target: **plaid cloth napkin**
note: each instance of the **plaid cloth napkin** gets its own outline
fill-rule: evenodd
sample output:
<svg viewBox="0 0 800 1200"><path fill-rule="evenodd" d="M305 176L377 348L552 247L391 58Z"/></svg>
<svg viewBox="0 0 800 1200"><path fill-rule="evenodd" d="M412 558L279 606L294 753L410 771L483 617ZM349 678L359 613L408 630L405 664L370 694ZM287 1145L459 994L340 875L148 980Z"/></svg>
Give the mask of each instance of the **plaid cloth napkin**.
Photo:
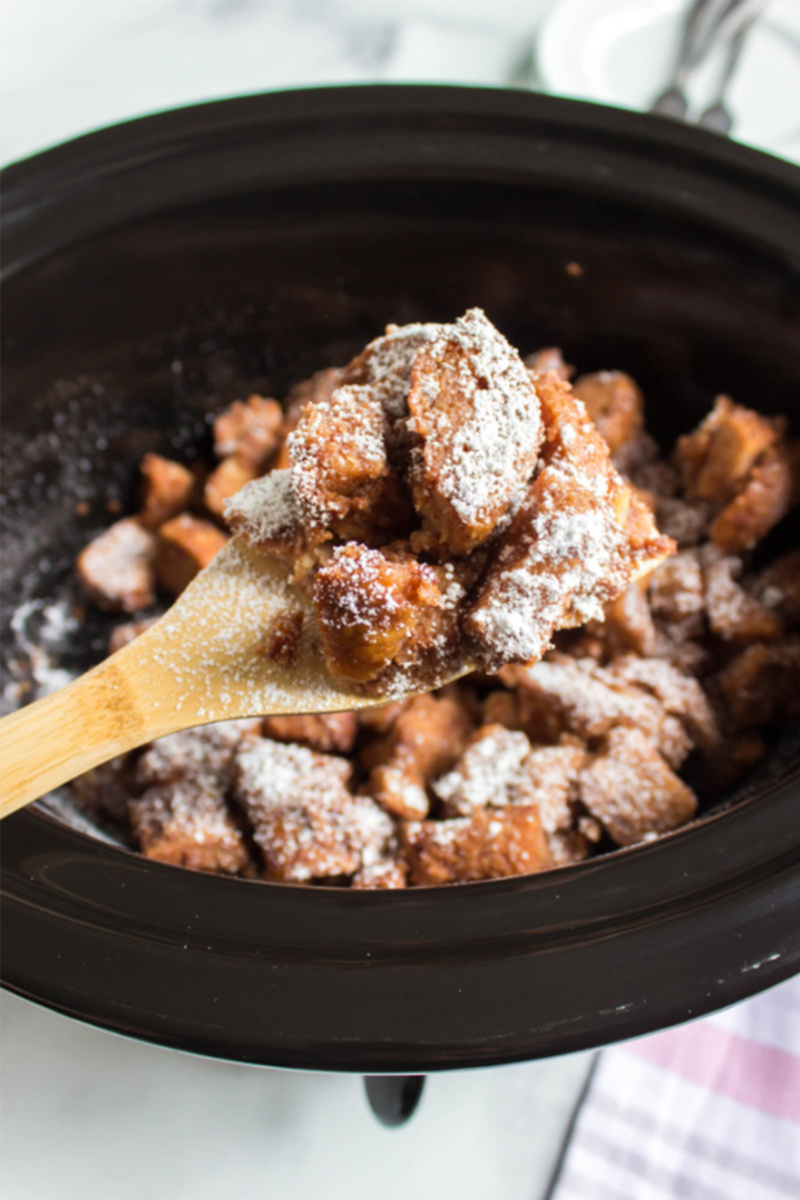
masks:
<svg viewBox="0 0 800 1200"><path fill-rule="evenodd" d="M598 1055L548 1200L773 1200L800 1199L800 975L748 1001L710 1017L603 1051Z"/></svg>

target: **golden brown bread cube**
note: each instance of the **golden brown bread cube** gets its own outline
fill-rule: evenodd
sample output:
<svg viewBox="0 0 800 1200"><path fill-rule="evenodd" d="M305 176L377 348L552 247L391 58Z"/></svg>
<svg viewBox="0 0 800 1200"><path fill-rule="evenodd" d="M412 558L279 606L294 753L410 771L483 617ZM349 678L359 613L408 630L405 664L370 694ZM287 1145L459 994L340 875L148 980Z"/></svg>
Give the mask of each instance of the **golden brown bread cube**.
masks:
<svg viewBox="0 0 800 1200"><path fill-rule="evenodd" d="M356 715L359 726L377 735L385 734L390 731L396 719L408 706L411 702L407 700L399 700L358 710Z"/></svg>
<svg viewBox="0 0 800 1200"><path fill-rule="evenodd" d="M692 551L683 551L659 564L649 577L649 603L654 616L667 623L678 623L693 619L696 623L696 632L700 633L706 605L705 585L702 566L698 554Z"/></svg>
<svg viewBox="0 0 800 1200"><path fill-rule="evenodd" d="M234 755L249 722L231 721L170 735L154 743L145 750L135 766L136 783L146 789L141 796L129 802L129 812L132 828L142 851L147 857L196 870L238 874L253 874L253 867L242 828L226 804L226 794L232 778Z"/></svg>
<svg viewBox="0 0 800 1200"><path fill-rule="evenodd" d="M306 626L306 613L301 608L288 608L277 613L271 618L254 648L254 653L270 661L293 667L297 661L302 643L304 627Z"/></svg>
<svg viewBox="0 0 800 1200"><path fill-rule="evenodd" d="M385 532L401 529L411 515L407 499L387 452L388 423L380 402L367 386L341 386L325 406L309 404L302 411L296 428L288 440L293 490L307 537L312 541L324 541L334 534L342 538L362 540L370 543L391 540Z"/></svg>
<svg viewBox="0 0 800 1200"><path fill-rule="evenodd" d="M137 519L148 529L155 530L166 521L180 513L188 506L195 488L195 477L190 470L183 465L153 453L146 453L140 465L144 483L144 495Z"/></svg>
<svg viewBox="0 0 800 1200"><path fill-rule="evenodd" d="M433 886L535 873L553 865L537 806L510 805L503 809L474 808L470 816L439 821L406 822L400 833L409 870L409 882L415 886Z"/></svg>
<svg viewBox="0 0 800 1200"><path fill-rule="evenodd" d="M175 596L179 595L202 569L209 564L228 540L225 534L211 523L185 513L163 524L158 532L154 566L159 588Z"/></svg>
<svg viewBox="0 0 800 1200"><path fill-rule="evenodd" d="M432 782L432 791L442 803L444 815L448 817L468 816L476 806L500 808L514 801L522 777L522 765L532 749L525 733L508 730L501 725L483 725L471 735L463 751L451 769Z"/></svg>
<svg viewBox="0 0 800 1200"><path fill-rule="evenodd" d="M314 752L304 747L250 736L245 738L237 754L235 792L253 830L253 837L264 854L268 879L295 882L352 876L362 867L389 856L395 827L388 815L366 796L353 796L346 785L352 769L348 760Z"/></svg>
<svg viewBox="0 0 800 1200"><path fill-rule="evenodd" d="M135 518L122 518L92 540L76 559L76 570L83 588L98 607L105 610L133 613L154 603L155 595L154 561L156 556L156 536Z"/></svg>
<svg viewBox="0 0 800 1200"><path fill-rule="evenodd" d="M618 726L610 730L599 753L593 756L581 772L578 787L581 801L619 846L627 846L673 829L691 819L697 808L697 798L669 767L644 733L640 729Z"/></svg>
<svg viewBox="0 0 800 1200"><path fill-rule="evenodd" d="M544 432L533 378L517 354L479 310L472 310L420 347L414 361L408 404L411 414L409 425L418 439L412 458L412 491L415 509L451 554L469 554L489 537L533 472Z"/></svg>
<svg viewBox="0 0 800 1200"><path fill-rule="evenodd" d="M403 642L412 637L423 609L440 607L441 595L434 572L407 554L380 551L352 542L335 549L332 557L315 575L313 589L313 600L319 626L321 649L331 672L349 681L359 683L371 680L396 657Z"/></svg>
<svg viewBox="0 0 800 1200"><path fill-rule="evenodd" d="M536 380L546 429L541 455L543 465L507 531L501 536L495 556L462 625L477 647L484 666L491 670L508 663L529 663L542 657L555 630L572 627L603 616L603 604L617 597L633 580L648 573L675 548L671 541L658 535L649 510L612 467L606 445L572 395L570 386L551 374Z"/></svg>
<svg viewBox="0 0 800 1200"><path fill-rule="evenodd" d="M764 417L754 411L733 403L729 397L722 395L717 397L714 408L694 432L679 438L676 447L676 457L682 471L688 496L725 504L733 498L764 451L782 436L786 422Z"/></svg>
<svg viewBox="0 0 800 1200"><path fill-rule="evenodd" d="M408 439L407 431L403 428L408 418L408 394L411 384L412 369L418 350L439 332L441 325L418 323L402 326L387 324L384 335L371 341L342 371L343 384L368 386L380 404L389 422L390 438L395 451L407 449Z"/></svg>
<svg viewBox="0 0 800 1200"><path fill-rule="evenodd" d="M498 689L489 693L484 699L482 709L482 724L488 725L499 724L508 729L517 731L522 729L522 720L517 696L515 692L502 689Z"/></svg>
<svg viewBox="0 0 800 1200"><path fill-rule="evenodd" d="M294 742L319 752L347 753L353 748L358 730L358 719L354 712L265 717L262 722L262 731L265 737L282 742Z"/></svg>
<svg viewBox="0 0 800 1200"><path fill-rule="evenodd" d="M720 735L715 715L707 697L697 678L679 669L675 664L660 658L644 658L634 655L627 655L616 659L608 666L608 673L610 677L653 695L669 715L676 717L685 728L693 743L707 750L719 743Z"/></svg>
<svg viewBox="0 0 800 1200"><path fill-rule="evenodd" d="M585 406L588 415L607 444L611 455L616 455L627 443L631 443L643 425L644 414L642 393L633 379L623 372L606 370L580 376L573 385L574 394Z"/></svg>
<svg viewBox="0 0 800 1200"><path fill-rule="evenodd" d="M233 534L239 537L255 551L276 557L290 565L294 564L304 547L304 534L299 509L296 503L290 469L274 469L266 475L247 484L224 504L224 516Z"/></svg>
<svg viewBox="0 0 800 1200"><path fill-rule="evenodd" d="M513 803L538 806L542 824L552 850L557 838L574 832L575 823L573 805L577 797L580 772L586 761L587 751L585 744L576 739L563 741L560 745L532 747L524 762L513 792Z"/></svg>
<svg viewBox="0 0 800 1200"><path fill-rule="evenodd" d="M362 763L371 772L365 789L383 807L396 815L412 819L426 817L429 807L427 784L447 770L457 758L474 726L470 709L461 697L459 689L453 686L437 696L421 695L411 700L397 716L388 734L372 744L362 754Z"/></svg>
<svg viewBox="0 0 800 1200"><path fill-rule="evenodd" d="M592 660L576 660L564 655L555 655L530 667L510 667L501 671L501 677L510 684L517 683L520 709L526 732L533 743L556 743L567 734L592 743L606 736L616 726L636 728L674 765L680 765L692 747L692 741L683 726L653 692L615 676L611 669L598 667Z"/></svg>
<svg viewBox="0 0 800 1200"><path fill-rule="evenodd" d="M129 801L129 811L132 829L142 852L148 858L189 869L217 873L253 875L253 866L243 833L224 802L224 797L218 789L208 789L195 779L182 779L174 783L152 785L139 798Z"/></svg>
<svg viewBox="0 0 800 1200"><path fill-rule="evenodd" d="M225 721L182 731L163 737L146 746L134 767L136 787L143 788L158 784L169 784L185 779L197 780L208 790L215 788L225 790L231 782L234 756L244 734L254 728L255 721L246 719Z"/></svg>
<svg viewBox="0 0 800 1200"><path fill-rule="evenodd" d="M214 421L214 452L221 458L236 457L243 466L251 468L254 474L258 474L266 468L278 448L283 422L283 409L276 400L253 394L245 402L235 401Z"/></svg>
<svg viewBox="0 0 800 1200"><path fill-rule="evenodd" d="M334 392L345 382L343 369L334 367L330 367L318 371L308 378L300 381L292 386L287 395L284 407L284 421L294 428L304 407L308 404L326 403L330 400Z"/></svg>
<svg viewBox="0 0 800 1200"><path fill-rule="evenodd" d="M407 868L405 862L401 860L399 856L382 858L360 868L351 879L351 887L357 890L369 890L405 888L407 884Z"/></svg>
<svg viewBox="0 0 800 1200"><path fill-rule="evenodd" d="M205 504L209 511L218 516L223 515L225 502L234 495L247 483L256 478L257 472L249 463L243 463L237 456L231 455L221 461L206 479L203 495Z"/></svg>
<svg viewBox="0 0 800 1200"><path fill-rule="evenodd" d="M643 656L653 653L656 645L657 634L647 597L649 577L644 577L631 584L620 596L606 604L604 608L604 621L589 622L586 627L587 633L603 639L605 656L612 657L632 651Z"/></svg>
<svg viewBox="0 0 800 1200"><path fill-rule="evenodd" d="M694 547L706 539L709 527L714 516L715 507L711 502L696 500L690 502L677 496L659 496L655 509L657 525L661 532L674 540L680 549Z"/></svg>
<svg viewBox="0 0 800 1200"><path fill-rule="evenodd" d="M345 382L341 368L327 368L317 372L309 378L294 384L287 395L284 407L284 417L281 433L280 447L272 465L274 469L289 469L291 465L288 442L288 437L296 428L303 408L308 404L324 403L329 401L334 392Z"/></svg>
<svg viewBox="0 0 800 1200"><path fill-rule="evenodd" d="M795 501L796 477L796 464L793 448L785 443L769 447L754 466L740 491L713 521L709 531L712 542L725 553L739 554L752 549L789 510Z"/></svg>
<svg viewBox="0 0 800 1200"><path fill-rule="evenodd" d="M737 581L743 571L740 558L711 553L704 556L703 567L706 607L710 628L718 636L726 641L744 644L760 641L774 640L780 636L781 626L776 614L742 589Z"/></svg>

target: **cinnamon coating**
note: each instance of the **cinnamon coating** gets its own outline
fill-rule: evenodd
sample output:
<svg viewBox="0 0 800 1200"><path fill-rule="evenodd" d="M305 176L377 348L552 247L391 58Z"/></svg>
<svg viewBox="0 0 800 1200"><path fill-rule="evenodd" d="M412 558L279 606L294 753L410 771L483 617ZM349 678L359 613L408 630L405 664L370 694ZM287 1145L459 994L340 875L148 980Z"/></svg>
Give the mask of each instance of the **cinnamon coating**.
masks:
<svg viewBox="0 0 800 1200"><path fill-rule="evenodd" d="M147 856L184 867L259 879L370 890L471 882L573 865L616 846L632 846L679 828L761 762L787 718L800 712L800 550L762 566L751 552L800 495L800 455L783 422L720 397L706 419L679 440L672 456L660 453L644 427L642 392L624 372L600 372L568 385L571 372L555 347L528 357L519 390L517 359L480 313L453 325L391 326L345 367L327 369L293 387L279 421L272 401L256 396L234 404L214 424L219 461L200 497L196 470L151 454L142 466L147 485L139 515L115 523L82 552L77 574L97 605L131 613L179 590L225 537L212 518L234 480L249 480L224 506L232 530L260 552L279 556L314 601L323 651L332 670L376 694L388 694L401 671L438 680L456 667L467 639L480 669L455 685L357 713L279 717L181 734L87 774L74 787L84 814L125 831ZM487 393L499 397L496 422L516 431L517 441L482 491L461 487L487 447L473 441ZM264 633L260 652L290 664L304 630L301 609ZM141 618L114 631L113 646L122 645L148 624Z"/></svg>

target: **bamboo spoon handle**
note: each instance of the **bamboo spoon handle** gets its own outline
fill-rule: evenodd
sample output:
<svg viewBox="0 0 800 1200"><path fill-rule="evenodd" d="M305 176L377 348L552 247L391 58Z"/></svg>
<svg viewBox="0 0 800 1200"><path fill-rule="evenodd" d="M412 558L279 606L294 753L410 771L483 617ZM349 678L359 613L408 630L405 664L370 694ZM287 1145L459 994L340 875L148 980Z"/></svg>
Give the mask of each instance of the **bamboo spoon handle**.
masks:
<svg viewBox="0 0 800 1200"><path fill-rule="evenodd" d="M328 674L307 629L291 661L273 661L258 651L262 637L275 619L303 608L302 599L289 584L287 569L236 544L234 538L180 596L171 609L139 637L64 689L29 705L0 721L0 818L102 762L169 733L212 722L261 714L331 712L362 706L369 701L337 686Z"/></svg>
<svg viewBox="0 0 800 1200"><path fill-rule="evenodd" d="M158 735L160 730L153 730L152 714L143 711L125 667L131 660L123 651L57 692L32 703L0 722L0 759L3 775L0 817L5 816L89 769Z"/></svg>

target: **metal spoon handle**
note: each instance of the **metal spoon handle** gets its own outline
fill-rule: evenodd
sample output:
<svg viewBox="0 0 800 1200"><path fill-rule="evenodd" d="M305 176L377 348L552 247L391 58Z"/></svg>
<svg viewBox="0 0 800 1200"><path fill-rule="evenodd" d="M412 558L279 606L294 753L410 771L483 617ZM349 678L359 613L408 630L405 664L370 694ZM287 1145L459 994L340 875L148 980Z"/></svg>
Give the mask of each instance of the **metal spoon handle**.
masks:
<svg viewBox="0 0 800 1200"><path fill-rule="evenodd" d="M751 10L729 41L725 61L714 98L701 114L697 123L701 126L715 132L725 135L729 134L733 125L733 118L725 102L727 91L740 59L745 42L764 7L762 3L751 6Z"/></svg>
<svg viewBox="0 0 800 1200"><path fill-rule="evenodd" d="M710 0L700 5L695 1L687 18L677 65L673 77L668 86L657 98L650 111L684 120L689 108L684 89L690 76L715 48L736 37L744 24L747 28L763 9L766 0Z"/></svg>
<svg viewBox="0 0 800 1200"><path fill-rule="evenodd" d="M683 90L687 80L693 69L704 58L710 34L728 5L729 0L694 0L685 19L680 47L672 76L667 86L658 96L651 107L651 112L680 119L685 118L688 108L688 103Z"/></svg>

